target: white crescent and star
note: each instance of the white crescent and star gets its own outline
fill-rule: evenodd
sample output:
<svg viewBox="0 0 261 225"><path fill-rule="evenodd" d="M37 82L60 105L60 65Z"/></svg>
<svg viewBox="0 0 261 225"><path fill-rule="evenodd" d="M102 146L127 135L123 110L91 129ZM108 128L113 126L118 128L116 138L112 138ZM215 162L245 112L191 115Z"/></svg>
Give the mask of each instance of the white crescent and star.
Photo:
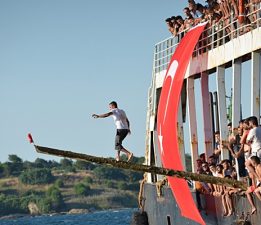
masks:
<svg viewBox="0 0 261 225"><path fill-rule="evenodd" d="M174 60L170 66L169 71L168 69L168 74L166 76L165 80L169 77L171 77L171 84L168 91L168 95L166 103L165 111L164 112L163 124L164 126L166 114L169 102L170 93L172 88L174 77L175 75L179 64L177 60ZM160 129L158 136L159 141L160 145L161 154L164 155L163 141L162 128L162 124L159 125Z"/></svg>
<svg viewBox="0 0 261 225"><path fill-rule="evenodd" d="M172 88L174 77L175 75L179 64L177 60L174 60L170 66L169 71L168 69L168 73L165 79L166 81L168 77L171 77L171 84L168 91L168 95L166 103L166 105L165 109L163 122L165 123L166 113L168 108L170 93Z"/></svg>

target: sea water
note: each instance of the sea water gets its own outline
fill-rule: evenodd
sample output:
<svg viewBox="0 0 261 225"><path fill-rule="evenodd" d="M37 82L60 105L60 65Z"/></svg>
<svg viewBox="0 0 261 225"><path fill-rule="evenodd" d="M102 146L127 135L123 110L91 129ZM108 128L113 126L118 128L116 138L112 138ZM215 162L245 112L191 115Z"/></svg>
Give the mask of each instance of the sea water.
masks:
<svg viewBox="0 0 261 225"><path fill-rule="evenodd" d="M49 216L51 215L32 217L24 217L16 219L10 219L0 220L0 225L130 225L132 213L138 209L124 209L122 210L117 210L103 211L86 214L68 215L57 215Z"/></svg>

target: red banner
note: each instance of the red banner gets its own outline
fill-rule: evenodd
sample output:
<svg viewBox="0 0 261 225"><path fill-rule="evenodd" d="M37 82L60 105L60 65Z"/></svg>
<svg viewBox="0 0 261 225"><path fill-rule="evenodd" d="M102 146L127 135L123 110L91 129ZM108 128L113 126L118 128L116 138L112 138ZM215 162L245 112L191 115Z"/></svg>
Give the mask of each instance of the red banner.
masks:
<svg viewBox="0 0 261 225"><path fill-rule="evenodd" d="M177 128L178 111L179 103L184 77L188 64L199 38L205 27L206 23L203 23L191 29L184 37L179 44L174 54L171 59L164 81L162 88L159 104L157 118L158 143L161 155L163 166L166 168L177 170L184 170L179 151ZM202 225L205 224L196 206L187 183L184 179L172 177L167 177L174 196L181 211L181 215L197 222Z"/></svg>

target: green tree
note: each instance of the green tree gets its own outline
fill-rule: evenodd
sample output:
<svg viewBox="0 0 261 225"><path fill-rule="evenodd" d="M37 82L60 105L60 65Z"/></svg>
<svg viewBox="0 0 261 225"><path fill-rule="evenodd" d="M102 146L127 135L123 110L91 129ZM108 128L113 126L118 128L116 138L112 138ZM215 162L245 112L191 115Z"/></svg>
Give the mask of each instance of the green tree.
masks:
<svg viewBox="0 0 261 225"><path fill-rule="evenodd" d="M35 165L35 167L40 168L49 168L49 164L46 160L39 158L37 158L34 163Z"/></svg>
<svg viewBox="0 0 261 225"><path fill-rule="evenodd" d="M82 183L79 183L74 186L74 190L77 195L86 196L90 193L90 189L91 190L89 186Z"/></svg>
<svg viewBox="0 0 261 225"><path fill-rule="evenodd" d="M64 187L64 183L62 179L60 178L56 180L54 185L59 188Z"/></svg>
<svg viewBox="0 0 261 225"><path fill-rule="evenodd" d="M76 162L74 164L75 168L79 170L93 170L95 167L93 163L88 162L80 160L76 160Z"/></svg>
<svg viewBox="0 0 261 225"><path fill-rule="evenodd" d="M110 180L106 180L106 184L108 188L115 188L115 186L114 182Z"/></svg>
<svg viewBox="0 0 261 225"><path fill-rule="evenodd" d="M84 178L83 181L84 183L88 184L92 184L93 183L93 179L90 177L88 176Z"/></svg>
<svg viewBox="0 0 261 225"><path fill-rule="evenodd" d="M16 213L27 213L28 211L28 209L25 209L21 208L20 204L20 200L17 196L13 195L11 195L5 196L4 194L0 194L0 215L6 215Z"/></svg>
<svg viewBox="0 0 261 225"><path fill-rule="evenodd" d="M28 161L24 161L23 163L23 167L25 171L26 170L34 168L35 164L32 162Z"/></svg>
<svg viewBox="0 0 261 225"><path fill-rule="evenodd" d="M9 155L8 160L13 163L22 163L23 161L21 158L14 154L10 154L12 155Z"/></svg>
<svg viewBox="0 0 261 225"><path fill-rule="evenodd" d="M60 209L64 206L64 202L63 197L59 188L53 185L54 186L52 186L47 190L46 195L47 201L48 199L51 203L51 208L55 210L59 210Z"/></svg>
<svg viewBox="0 0 261 225"><path fill-rule="evenodd" d="M49 166L49 168L57 168L61 165L59 163L54 160L51 161L50 159L48 162Z"/></svg>
<svg viewBox="0 0 261 225"><path fill-rule="evenodd" d="M41 213L49 213L52 209L52 202L50 198L40 198L36 203Z"/></svg>
<svg viewBox="0 0 261 225"><path fill-rule="evenodd" d="M4 172L4 168L2 164L0 162L0 179L2 177Z"/></svg>
<svg viewBox="0 0 261 225"><path fill-rule="evenodd" d="M60 160L60 165L61 169L62 169L68 172L76 172L76 170L73 166L73 161L70 159L64 158Z"/></svg>
<svg viewBox="0 0 261 225"><path fill-rule="evenodd" d="M66 169L68 167L72 167L73 163L73 161L69 159L65 158L64 158L60 160L60 164L62 168Z"/></svg>
<svg viewBox="0 0 261 225"><path fill-rule="evenodd" d="M14 163L8 162L6 162L2 164L3 168L3 175L4 177L8 177L13 175L16 174L16 168Z"/></svg>
<svg viewBox="0 0 261 225"><path fill-rule="evenodd" d="M36 169L28 170L23 172L19 177L19 179L22 183L27 184L35 185L36 184L47 184L51 183L54 179L54 177L51 173L51 170L49 169L42 168L38 168Z"/></svg>
<svg viewBox="0 0 261 225"><path fill-rule="evenodd" d="M124 182L120 181L122 182L118 182L117 184L117 188L121 190L127 190L128 189L128 185Z"/></svg>
<svg viewBox="0 0 261 225"><path fill-rule="evenodd" d="M135 182L139 181L143 179L143 173L141 172L137 172L129 170L125 171L124 171L126 175L128 178L128 182Z"/></svg>
<svg viewBox="0 0 261 225"><path fill-rule="evenodd" d="M16 155L9 155L8 159L9 161L4 163L3 165L4 169L3 174L7 177L13 175L18 176L16 175L20 175L23 170L23 162L21 158L20 158Z"/></svg>
<svg viewBox="0 0 261 225"><path fill-rule="evenodd" d="M101 166L97 167L93 170L95 175L100 178L103 179L109 179L122 180L126 180L127 178L123 171L116 168L104 167L105 166Z"/></svg>

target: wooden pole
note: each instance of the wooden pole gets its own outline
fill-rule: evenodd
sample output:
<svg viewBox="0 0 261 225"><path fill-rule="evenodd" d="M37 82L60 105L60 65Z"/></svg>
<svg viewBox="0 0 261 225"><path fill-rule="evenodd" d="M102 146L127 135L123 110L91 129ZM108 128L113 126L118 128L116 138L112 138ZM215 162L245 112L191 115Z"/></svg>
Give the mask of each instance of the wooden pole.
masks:
<svg viewBox="0 0 261 225"><path fill-rule="evenodd" d="M34 145L37 152L52 155L58 156L65 157L78 160L87 161L99 164L104 164L112 166L117 168L128 169L136 171L145 172L163 175L167 176L171 176L179 178L183 178L187 180L199 181L207 183L217 184L221 185L230 186L244 190L247 190L247 185L240 181L224 178L220 178L207 175L193 173L191 172L180 171L164 168L145 165L122 161L117 161L113 159L93 156L80 153L77 153L69 151L55 149L36 145Z"/></svg>

